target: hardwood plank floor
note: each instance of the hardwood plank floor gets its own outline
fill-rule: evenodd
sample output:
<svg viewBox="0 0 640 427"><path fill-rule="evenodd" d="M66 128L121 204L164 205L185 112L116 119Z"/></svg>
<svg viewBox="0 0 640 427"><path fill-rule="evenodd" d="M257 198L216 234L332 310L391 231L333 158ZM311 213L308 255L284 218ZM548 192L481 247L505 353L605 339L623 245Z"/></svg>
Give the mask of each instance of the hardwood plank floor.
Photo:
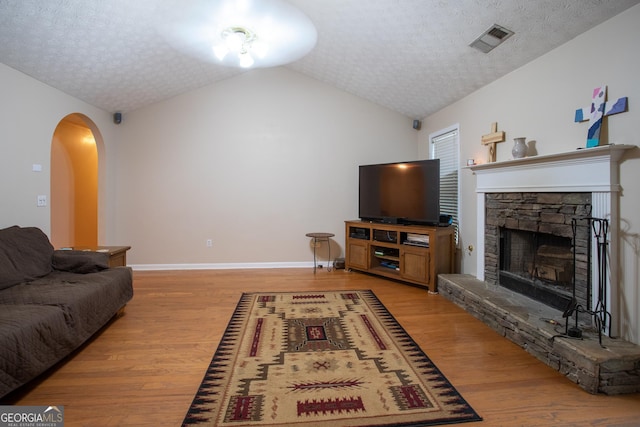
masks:
<svg viewBox="0 0 640 427"><path fill-rule="evenodd" d="M231 270L134 273L134 298L128 305L123 316L115 320L76 354L36 384L4 400L3 404L34 405L64 405L66 426L176 426L180 425L242 292L315 290L372 289L378 297L463 396L484 419L478 426L640 426L640 394L617 396L590 395L444 298L428 294L425 290L354 272L320 270L314 275L311 269L270 269L266 270Z"/></svg>

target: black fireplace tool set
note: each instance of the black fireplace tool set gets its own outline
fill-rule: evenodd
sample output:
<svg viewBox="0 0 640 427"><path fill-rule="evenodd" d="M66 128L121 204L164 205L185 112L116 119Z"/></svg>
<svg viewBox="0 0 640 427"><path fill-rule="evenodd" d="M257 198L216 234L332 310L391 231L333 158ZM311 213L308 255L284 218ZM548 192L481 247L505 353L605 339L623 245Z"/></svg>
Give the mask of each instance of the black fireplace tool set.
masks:
<svg viewBox="0 0 640 427"><path fill-rule="evenodd" d="M573 338L582 338L583 331L578 324L579 313L590 315L598 331L599 345L604 348L602 341L602 334L608 330L608 335L611 336L611 315L607 310L607 264L609 223L607 219L588 217L572 218L573 246L573 260L574 270L572 288L572 298L563 313L565 320L565 336ZM595 240L597 269L597 294L593 300L592 308L585 307L576 300L576 273L577 267L576 258L576 242L578 221L587 221L587 228L593 231L593 236ZM591 242L587 242L587 258L588 262L587 269L587 301L591 301L592 267ZM573 315L575 321L574 325L570 327L570 319Z"/></svg>

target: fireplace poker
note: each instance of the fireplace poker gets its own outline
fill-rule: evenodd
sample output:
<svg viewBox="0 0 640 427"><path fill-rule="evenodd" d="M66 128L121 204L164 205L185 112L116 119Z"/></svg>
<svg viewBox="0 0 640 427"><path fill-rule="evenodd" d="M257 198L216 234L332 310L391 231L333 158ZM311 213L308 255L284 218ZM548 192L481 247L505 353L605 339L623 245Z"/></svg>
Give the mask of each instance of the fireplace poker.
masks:
<svg viewBox="0 0 640 427"><path fill-rule="evenodd" d="M578 316L582 308L577 302L576 293L576 278L577 274L576 251L577 227L577 218L572 218L571 226L572 230L573 240L572 238L573 267L572 292L572 297L563 313L563 318L565 318L565 335L574 338L582 338L582 331L578 325ZM575 325L570 328L569 325L569 320L571 316L575 316Z"/></svg>
<svg viewBox="0 0 640 427"><path fill-rule="evenodd" d="M598 268L598 301L594 309L594 315L599 316L600 321L598 326L600 330L605 329L607 324L609 329L609 335L611 335L611 323L610 314L606 311L607 293L606 285L607 263L608 231L608 220L604 219L595 219L594 217L592 224L594 235L596 239L596 244Z"/></svg>

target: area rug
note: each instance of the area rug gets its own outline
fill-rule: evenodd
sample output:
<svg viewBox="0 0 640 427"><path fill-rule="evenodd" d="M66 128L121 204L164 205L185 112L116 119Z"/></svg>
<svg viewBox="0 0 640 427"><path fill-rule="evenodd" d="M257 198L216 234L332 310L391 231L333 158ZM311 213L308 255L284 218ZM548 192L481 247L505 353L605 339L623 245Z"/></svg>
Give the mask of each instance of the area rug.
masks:
<svg viewBox="0 0 640 427"><path fill-rule="evenodd" d="M352 291L306 292L272 292L243 294L193 401L184 419L183 426L429 426L482 420L370 290Z"/></svg>

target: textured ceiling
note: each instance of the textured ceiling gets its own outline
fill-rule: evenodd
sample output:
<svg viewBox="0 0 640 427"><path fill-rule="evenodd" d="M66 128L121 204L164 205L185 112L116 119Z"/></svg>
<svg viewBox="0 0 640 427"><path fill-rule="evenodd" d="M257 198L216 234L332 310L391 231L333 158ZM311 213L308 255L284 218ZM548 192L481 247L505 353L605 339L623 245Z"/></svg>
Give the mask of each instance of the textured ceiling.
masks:
<svg viewBox="0 0 640 427"><path fill-rule="evenodd" d="M536 58L634 5L640 0L296 0L289 0L312 20L318 30L318 43L309 55L286 67L414 118L423 118ZM201 7L205 0L0 0L0 62L104 110L127 112L247 71L204 62L175 50L162 33L163 25L180 11ZM467 46L494 23L514 31L515 35L487 55Z"/></svg>

